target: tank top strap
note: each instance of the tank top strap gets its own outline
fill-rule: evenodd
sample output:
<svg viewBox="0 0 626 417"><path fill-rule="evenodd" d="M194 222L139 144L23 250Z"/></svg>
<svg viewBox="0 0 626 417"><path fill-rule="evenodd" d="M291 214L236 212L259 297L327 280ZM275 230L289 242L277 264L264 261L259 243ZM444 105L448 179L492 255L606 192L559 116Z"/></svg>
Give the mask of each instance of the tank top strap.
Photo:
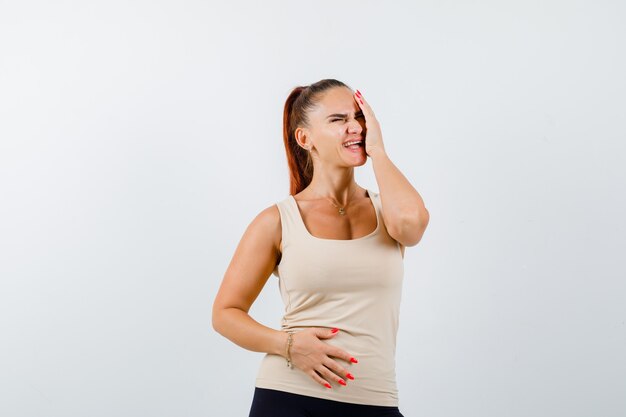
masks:
<svg viewBox="0 0 626 417"><path fill-rule="evenodd" d="M381 207L379 199L379 194L369 188L366 188L368 194L371 198L371 199L376 206L376 208L380 210Z"/></svg>
<svg viewBox="0 0 626 417"><path fill-rule="evenodd" d="M380 230L379 233L387 234L382 213L383 210L379 192L374 191L367 187L367 192L374 206L376 212L378 225L380 225L378 229Z"/></svg>
<svg viewBox="0 0 626 417"><path fill-rule="evenodd" d="M375 207L376 211L376 213L380 221L382 221L382 205L380 200L379 193L371 190L372 189L367 188L367 192L368 194L371 198L371 200Z"/></svg>
<svg viewBox="0 0 626 417"><path fill-rule="evenodd" d="M281 222L282 234L282 241L281 246L283 249L295 240L307 237L303 234L300 223L300 215L296 204L291 195L290 195L277 203L276 203L279 210Z"/></svg>

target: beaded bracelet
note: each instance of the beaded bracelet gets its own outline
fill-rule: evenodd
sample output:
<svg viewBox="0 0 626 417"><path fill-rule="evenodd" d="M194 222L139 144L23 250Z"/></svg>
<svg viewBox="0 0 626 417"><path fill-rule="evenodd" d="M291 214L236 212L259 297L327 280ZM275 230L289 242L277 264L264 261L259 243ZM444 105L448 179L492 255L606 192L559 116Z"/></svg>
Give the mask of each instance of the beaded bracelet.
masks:
<svg viewBox="0 0 626 417"><path fill-rule="evenodd" d="M288 336L286 350L287 366L292 369L293 369L293 365L291 360L290 351L290 347L292 346L293 340L293 331L289 332L288 331Z"/></svg>

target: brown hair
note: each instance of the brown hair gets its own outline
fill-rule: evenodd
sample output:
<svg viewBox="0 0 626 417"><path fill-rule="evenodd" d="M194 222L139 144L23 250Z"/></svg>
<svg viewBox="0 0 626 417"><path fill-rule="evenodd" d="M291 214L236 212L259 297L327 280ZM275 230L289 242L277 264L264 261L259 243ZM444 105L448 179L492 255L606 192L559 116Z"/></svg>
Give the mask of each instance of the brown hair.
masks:
<svg viewBox="0 0 626 417"><path fill-rule="evenodd" d="M336 87L343 87L350 88L344 83L335 79L323 79L308 86L299 86L294 88L288 96L284 107L283 122L283 136L290 176L290 195L298 193L309 185L313 176L313 166L310 153L299 145L296 140L294 134L297 127L309 127L308 112L315 107L322 94L328 89Z"/></svg>

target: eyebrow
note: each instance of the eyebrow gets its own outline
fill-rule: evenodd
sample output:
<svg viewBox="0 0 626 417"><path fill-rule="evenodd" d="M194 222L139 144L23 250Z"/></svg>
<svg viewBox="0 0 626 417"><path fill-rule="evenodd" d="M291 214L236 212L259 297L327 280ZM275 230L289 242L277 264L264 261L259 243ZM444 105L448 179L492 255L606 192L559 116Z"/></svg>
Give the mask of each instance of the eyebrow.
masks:
<svg viewBox="0 0 626 417"><path fill-rule="evenodd" d="M329 118L336 117L343 118L348 116L348 114L334 113L336 114L332 114L328 116L327 115L327 119ZM355 112L355 116L362 115L363 113L363 111L362 110Z"/></svg>

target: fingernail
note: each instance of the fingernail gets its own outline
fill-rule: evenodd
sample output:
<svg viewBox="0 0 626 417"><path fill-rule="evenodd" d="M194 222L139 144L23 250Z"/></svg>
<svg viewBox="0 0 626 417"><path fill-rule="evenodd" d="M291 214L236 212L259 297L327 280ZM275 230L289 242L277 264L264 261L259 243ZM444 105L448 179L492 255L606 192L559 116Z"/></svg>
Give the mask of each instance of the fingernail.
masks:
<svg viewBox="0 0 626 417"><path fill-rule="evenodd" d="M358 363L358 362L353 356L352 358L351 356L350 361L354 363Z"/></svg>
<svg viewBox="0 0 626 417"><path fill-rule="evenodd" d="M355 91L357 91L357 95L359 96L363 96L362 95L358 89Z"/></svg>
<svg viewBox="0 0 626 417"><path fill-rule="evenodd" d="M327 383L324 385L328 388L331 388L331 385Z"/></svg>
<svg viewBox="0 0 626 417"><path fill-rule="evenodd" d="M363 103L363 102L360 98L359 100L361 103L362 105Z"/></svg>
<svg viewBox="0 0 626 417"><path fill-rule="evenodd" d="M338 328L334 328L331 330L332 333L336 333L340 330Z"/></svg>
<svg viewBox="0 0 626 417"><path fill-rule="evenodd" d="M339 380L338 382L342 385L346 386L346 382L343 380Z"/></svg>
<svg viewBox="0 0 626 417"><path fill-rule="evenodd" d="M349 372L348 374L347 372L346 377L352 380L354 380L354 378Z"/></svg>

